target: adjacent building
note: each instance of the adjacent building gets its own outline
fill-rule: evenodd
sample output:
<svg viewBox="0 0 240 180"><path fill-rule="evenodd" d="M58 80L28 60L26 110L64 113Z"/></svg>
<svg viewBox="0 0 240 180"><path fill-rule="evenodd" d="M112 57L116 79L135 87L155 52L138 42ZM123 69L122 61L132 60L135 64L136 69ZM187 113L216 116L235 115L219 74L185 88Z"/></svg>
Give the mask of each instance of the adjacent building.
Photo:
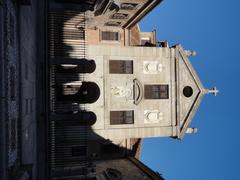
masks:
<svg viewBox="0 0 240 180"><path fill-rule="evenodd" d="M96 162L96 175L97 179L117 179L136 180L140 180L138 179L145 180L164 180L164 178L157 172L155 172L149 168L141 162L135 158L131 157L126 157L128 158L123 158L107 160L99 161Z"/></svg>

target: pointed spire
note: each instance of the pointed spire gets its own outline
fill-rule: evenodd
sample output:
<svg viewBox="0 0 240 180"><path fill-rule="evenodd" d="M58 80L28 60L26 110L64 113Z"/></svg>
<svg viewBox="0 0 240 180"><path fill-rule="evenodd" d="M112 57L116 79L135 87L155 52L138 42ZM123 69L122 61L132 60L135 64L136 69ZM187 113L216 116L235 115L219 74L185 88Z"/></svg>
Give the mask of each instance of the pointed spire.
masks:
<svg viewBox="0 0 240 180"><path fill-rule="evenodd" d="M205 94L213 94L214 96L218 96L217 95L219 92L219 90L215 87L211 89L205 89Z"/></svg>

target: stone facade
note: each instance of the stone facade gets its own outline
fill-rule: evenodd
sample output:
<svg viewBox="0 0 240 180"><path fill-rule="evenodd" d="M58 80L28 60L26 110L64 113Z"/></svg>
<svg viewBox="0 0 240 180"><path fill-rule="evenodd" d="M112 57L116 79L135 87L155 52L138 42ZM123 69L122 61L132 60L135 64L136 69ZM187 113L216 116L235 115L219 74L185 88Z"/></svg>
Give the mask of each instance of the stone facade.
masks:
<svg viewBox="0 0 240 180"><path fill-rule="evenodd" d="M97 83L100 89L101 94L98 100L94 103L88 105L89 109L97 115L97 122L93 126L94 132L107 139L130 138L159 137L164 137L168 136L173 137L182 138L191 121L202 98L206 91L203 87L198 77L190 63L187 52L181 46L169 47L126 47L104 46L89 45L89 55L90 59L94 59L96 63L96 70L89 76L89 80ZM128 120L124 119L126 115L121 115L117 118L123 118L120 122L114 123L111 113L120 112L130 112L134 114L129 114ZM128 65L120 64L128 62ZM189 89L189 94L185 93ZM150 90L150 94L146 93Z"/></svg>

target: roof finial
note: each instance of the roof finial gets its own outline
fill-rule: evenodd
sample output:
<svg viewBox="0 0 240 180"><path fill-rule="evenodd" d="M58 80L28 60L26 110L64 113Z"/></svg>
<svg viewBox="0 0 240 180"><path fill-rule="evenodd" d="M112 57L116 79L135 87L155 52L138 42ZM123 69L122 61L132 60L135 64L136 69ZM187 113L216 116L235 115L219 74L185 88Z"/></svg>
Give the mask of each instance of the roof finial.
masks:
<svg viewBox="0 0 240 180"><path fill-rule="evenodd" d="M196 56L197 54L197 52L193 50L184 50L186 55L189 57L190 56Z"/></svg>
<svg viewBox="0 0 240 180"><path fill-rule="evenodd" d="M216 95L220 92L219 91L215 86L213 89L206 89L206 93L205 91L206 94L211 94L211 92L214 96L218 96Z"/></svg>
<svg viewBox="0 0 240 180"><path fill-rule="evenodd" d="M189 134L194 134L198 132L198 129L196 128L187 128L186 132L184 133Z"/></svg>

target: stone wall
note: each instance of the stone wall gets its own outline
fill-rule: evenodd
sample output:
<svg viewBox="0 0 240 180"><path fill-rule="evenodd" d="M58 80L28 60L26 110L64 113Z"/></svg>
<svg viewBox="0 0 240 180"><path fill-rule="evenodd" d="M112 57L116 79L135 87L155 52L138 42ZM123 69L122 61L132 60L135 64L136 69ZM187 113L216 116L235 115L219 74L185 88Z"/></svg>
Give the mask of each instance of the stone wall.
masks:
<svg viewBox="0 0 240 180"><path fill-rule="evenodd" d="M36 33L36 11L34 2L29 6L23 6L16 1L8 0L4 0L0 6L0 45L1 43L0 49L1 63L0 61L1 83L0 90L2 99L1 100L1 134L0 139L3 155L1 159L1 175L3 175L4 179L10 178L11 179L17 175L21 174L21 170L24 165L34 164L35 152L34 148L36 143L35 136L36 129L35 124L35 114L34 116L35 108L35 86L36 80L35 76L36 68L35 64L36 62Z"/></svg>
<svg viewBox="0 0 240 180"><path fill-rule="evenodd" d="M1 79L2 83L1 90L1 97L3 97L1 101L2 108L1 117L2 122L1 122L3 130L1 139L3 143L3 166L2 170L3 176L7 176L8 172L12 171L18 166L19 154L18 138L19 138L18 130L19 120L19 104L20 100L19 87L18 81L19 83L19 55L18 46L17 23L17 8L13 1L3 1L1 7L1 22L0 26L1 30L0 34L1 38L1 49L0 47L1 55Z"/></svg>

